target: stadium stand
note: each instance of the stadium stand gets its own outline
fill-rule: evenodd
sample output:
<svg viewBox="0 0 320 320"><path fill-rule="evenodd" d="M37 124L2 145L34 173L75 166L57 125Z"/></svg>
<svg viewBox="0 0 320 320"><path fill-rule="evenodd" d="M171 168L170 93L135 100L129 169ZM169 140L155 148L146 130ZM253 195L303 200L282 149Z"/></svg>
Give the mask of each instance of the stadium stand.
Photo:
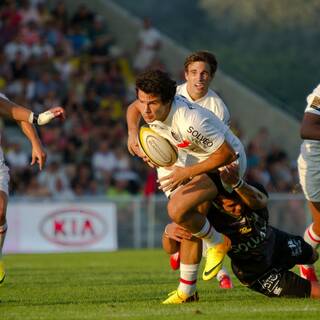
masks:
<svg viewBox="0 0 320 320"><path fill-rule="evenodd" d="M56 123L46 127L41 127L39 133L48 153L48 166L40 173L29 166L30 154L26 153L23 140L17 135L10 122L4 124L10 127L10 131L4 130L3 144L11 171L11 193L18 196L49 197L56 199L73 199L77 197L94 195L125 196L132 194L144 193L148 195L156 192L154 172L146 167L142 161L132 157L126 151L126 132L125 117L126 107L134 98L134 83L133 58L116 42L115 37L108 29L108 22L84 4L79 5L73 13L69 12L63 1L56 1L51 11L43 1L16 1L10 0L0 2L1 39L0 44L0 90L17 103L30 106L33 110L40 112L54 105L63 105L66 109L68 119L63 123ZM289 192L297 186L297 177L295 165L291 163L282 146L274 142L266 128L261 128L250 141L246 141L249 164L248 177L263 184L272 192ZM240 138L244 136L242 129L233 118L233 128ZM165 63L157 58L150 65L165 68Z"/></svg>

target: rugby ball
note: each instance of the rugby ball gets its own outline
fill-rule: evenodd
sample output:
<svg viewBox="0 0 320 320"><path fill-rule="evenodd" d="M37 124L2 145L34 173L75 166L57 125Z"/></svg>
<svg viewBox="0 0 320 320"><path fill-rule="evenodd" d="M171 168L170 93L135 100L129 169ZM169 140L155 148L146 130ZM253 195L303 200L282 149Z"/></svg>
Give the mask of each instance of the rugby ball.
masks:
<svg viewBox="0 0 320 320"><path fill-rule="evenodd" d="M151 162L157 166L162 167L172 166L177 160L178 154L176 149L169 141L158 134L146 125L143 125L140 129L138 138L141 150L143 151L145 155L149 158Z"/></svg>

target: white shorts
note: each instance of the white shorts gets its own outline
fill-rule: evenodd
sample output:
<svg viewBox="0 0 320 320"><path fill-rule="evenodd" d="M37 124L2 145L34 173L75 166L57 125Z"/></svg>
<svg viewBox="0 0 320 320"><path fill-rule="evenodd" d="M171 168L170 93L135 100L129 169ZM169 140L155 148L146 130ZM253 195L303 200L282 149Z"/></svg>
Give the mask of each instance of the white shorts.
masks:
<svg viewBox="0 0 320 320"><path fill-rule="evenodd" d="M301 154L300 154L297 161L298 165L299 179L302 189L307 200L315 202L320 202L320 162L316 161L311 161Z"/></svg>
<svg viewBox="0 0 320 320"><path fill-rule="evenodd" d="M247 166L247 161L245 153L243 149L239 154L239 158L234 162L239 165L239 178L243 178L245 174ZM180 157L180 155L178 159L174 166L178 166L183 167L192 165L196 163L195 158L189 157L185 158L184 156ZM165 167L158 167L157 170L158 179L159 179L170 174L171 170ZM232 189L229 185L228 186L223 183L224 188L231 193ZM166 191L165 194L168 198L171 194L171 191Z"/></svg>
<svg viewBox="0 0 320 320"><path fill-rule="evenodd" d="M9 184L10 178L9 173L9 169L5 164L1 164L0 167L0 190L4 192L8 195L9 195Z"/></svg>

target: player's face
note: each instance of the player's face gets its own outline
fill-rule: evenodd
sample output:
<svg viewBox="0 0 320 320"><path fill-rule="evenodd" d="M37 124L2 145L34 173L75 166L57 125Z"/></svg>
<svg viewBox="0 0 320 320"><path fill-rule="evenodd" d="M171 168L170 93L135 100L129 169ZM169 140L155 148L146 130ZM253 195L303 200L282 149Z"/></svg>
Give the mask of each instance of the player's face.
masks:
<svg viewBox="0 0 320 320"><path fill-rule="evenodd" d="M187 83L187 90L189 94L193 100L197 100L201 98L207 94L209 86L212 80L212 77L210 73L210 68L209 64L201 61L197 61L190 64L186 72L185 71L185 76Z"/></svg>
<svg viewBox="0 0 320 320"><path fill-rule="evenodd" d="M138 108L142 116L146 123L148 123L152 122L156 120L162 121L165 120L170 110L170 103L166 104L163 104L160 97L155 95L146 93L141 90L138 90L138 99L140 103L139 104Z"/></svg>
<svg viewBox="0 0 320 320"><path fill-rule="evenodd" d="M243 206L240 201L232 198L228 198L224 196L219 195L215 198L214 202L221 208L225 211L232 214L237 216L241 215L243 208Z"/></svg>

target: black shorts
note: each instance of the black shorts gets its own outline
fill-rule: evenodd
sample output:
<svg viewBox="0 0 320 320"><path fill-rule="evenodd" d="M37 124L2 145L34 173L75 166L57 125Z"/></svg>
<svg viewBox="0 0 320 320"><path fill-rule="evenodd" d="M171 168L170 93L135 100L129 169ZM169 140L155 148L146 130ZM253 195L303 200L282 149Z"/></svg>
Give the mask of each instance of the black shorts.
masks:
<svg viewBox="0 0 320 320"><path fill-rule="evenodd" d="M274 267L279 268L289 269L293 268L296 264L308 264L312 262L313 248L307 243L304 240L301 236L292 235L288 233L279 230L275 228L271 227L276 236L275 238L274 251L272 258L272 263Z"/></svg>
<svg viewBox="0 0 320 320"><path fill-rule="evenodd" d="M248 287L251 289L258 292L263 294L269 297L282 297L305 298L310 297L311 291L311 285L310 281L302 278L296 274L290 271L281 269L272 269L263 275Z"/></svg>
<svg viewBox="0 0 320 320"><path fill-rule="evenodd" d="M232 262L232 269L241 282L247 284L250 289L254 290L270 297L284 296L293 297L310 297L311 289L311 285L309 281L302 278L289 270L297 264L305 264L310 263L313 255L313 250L311 246L304 241L302 237L292 235L271 227L272 231L275 236L275 240L264 254L261 252L260 260L256 258L256 264L253 257L251 264L250 259L247 255L247 263L242 263L235 258ZM257 270L255 276L253 270ZM264 270L261 275L261 270Z"/></svg>

